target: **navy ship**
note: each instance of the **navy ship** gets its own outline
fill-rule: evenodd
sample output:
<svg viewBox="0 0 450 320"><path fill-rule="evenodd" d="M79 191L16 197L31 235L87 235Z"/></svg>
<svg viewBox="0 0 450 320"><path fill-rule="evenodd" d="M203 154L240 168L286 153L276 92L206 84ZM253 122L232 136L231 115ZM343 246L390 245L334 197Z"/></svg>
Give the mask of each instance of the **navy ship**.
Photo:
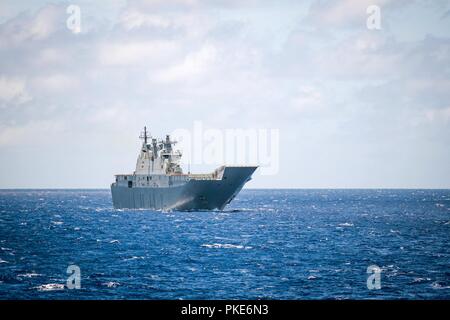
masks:
<svg viewBox="0 0 450 320"><path fill-rule="evenodd" d="M179 150L174 150L173 147L176 142L171 140L168 134L164 140L159 141L148 134L145 126L144 131L139 137L144 140L136 164L136 169L133 174L121 174L115 175L115 182L111 184L112 200L115 209L141 209L189 211L198 210L222 210L232 201L242 188L247 183L258 166L222 166L207 174L184 174L180 165L182 154Z"/></svg>

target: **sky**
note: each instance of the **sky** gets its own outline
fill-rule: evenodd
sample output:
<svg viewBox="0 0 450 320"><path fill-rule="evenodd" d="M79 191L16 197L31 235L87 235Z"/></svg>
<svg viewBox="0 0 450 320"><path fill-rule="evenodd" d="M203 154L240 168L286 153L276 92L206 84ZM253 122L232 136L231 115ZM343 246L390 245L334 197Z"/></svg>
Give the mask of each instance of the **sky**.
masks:
<svg viewBox="0 0 450 320"><path fill-rule="evenodd" d="M299 1L176 0L92 1L0 1L0 188L108 188L115 174L133 172L141 141L137 138L145 124L156 138L180 129L192 131L196 123L219 132L236 129L277 131L279 139L273 155L279 163L278 169L267 175L259 168L247 188L450 188L450 1L383 0ZM67 21L72 15L66 8L75 4L80 10L80 33L68 27ZM367 21L371 14L366 11L371 4L380 8L379 28L367 28ZM219 164L192 164L191 171L208 171Z"/></svg>

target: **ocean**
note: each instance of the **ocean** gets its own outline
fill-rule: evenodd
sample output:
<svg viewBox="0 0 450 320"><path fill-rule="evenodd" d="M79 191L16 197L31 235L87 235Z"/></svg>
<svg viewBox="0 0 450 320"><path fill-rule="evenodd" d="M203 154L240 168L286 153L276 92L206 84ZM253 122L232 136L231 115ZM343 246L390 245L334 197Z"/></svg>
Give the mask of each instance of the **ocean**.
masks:
<svg viewBox="0 0 450 320"><path fill-rule="evenodd" d="M110 190L0 190L0 299L450 299L450 190L249 190L245 189L224 211L200 212L162 212L146 210L113 210ZM368 266L379 267L378 288L368 288ZM66 283L74 267L79 269L79 289Z"/></svg>

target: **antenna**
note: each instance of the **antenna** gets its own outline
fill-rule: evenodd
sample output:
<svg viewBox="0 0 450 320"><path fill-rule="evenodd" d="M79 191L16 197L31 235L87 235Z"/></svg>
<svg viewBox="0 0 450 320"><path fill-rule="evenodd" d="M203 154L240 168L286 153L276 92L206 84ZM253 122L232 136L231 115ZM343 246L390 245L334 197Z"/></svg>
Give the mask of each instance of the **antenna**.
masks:
<svg viewBox="0 0 450 320"><path fill-rule="evenodd" d="M147 134L146 126L144 126L144 132L142 132L140 136L139 137L139 138L144 139L144 144L147 145L147 139L150 137L149 134Z"/></svg>

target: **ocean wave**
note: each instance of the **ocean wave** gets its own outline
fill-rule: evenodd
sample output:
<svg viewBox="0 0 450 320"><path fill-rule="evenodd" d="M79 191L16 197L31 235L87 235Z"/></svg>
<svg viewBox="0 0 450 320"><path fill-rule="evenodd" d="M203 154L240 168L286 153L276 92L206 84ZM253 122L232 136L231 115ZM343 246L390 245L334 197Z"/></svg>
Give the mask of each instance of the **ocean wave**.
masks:
<svg viewBox="0 0 450 320"><path fill-rule="evenodd" d="M431 281L431 278L427 278L415 277L412 282L413 283L420 283L424 282Z"/></svg>
<svg viewBox="0 0 450 320"><path fill-rule="evenodd" d="M32 272L30 273L18 274L17 277L22 278L30 278L35 277L42 276L42 274L34 273L36 272Z"/></svg>
<svg viewBox="0 0 450 320"><path fill-rule="evenodd" d="M149 277L151 280L156 281L160 281L161 279L161 277L157 275L151 274L150 273ZM146 278L148 278L147 276Z"/></svg>
<svg viewBox="0 0 450 320"><path fill-rule="evenodd" d="M204 244L200 245L203 247L210 248L217 248L234 249L250 249L253 247L241 245L227 244L213 243L215 244Z"/></svg>
<svg viewBox="0 0 450 320"><path fill-rule="evenodd" d="M65 287L64 284L52 283L48 284L46 284L34 287L33 288L38 290L39 291L55 291L64 290Z"/></svg>
<svg viewBox="0 0 450 320"><path fill-rule="evenodd" d="M431 287L434 289L439 289L437 290L444 289L450 289L450 286L449 285L445 285L440 282L435 282L431 284Z"/></svg>
<svg viewBox="0 0 450 320"><path fill-rule="evenodd" d="M110 288L114 288L119 286L120 284L119 282L109 281L111 282L102 283L102 285L107 287Z"/></svg>
<svg viewBox="0 0 450 320"><path fill-rule="evenodd" d="M127 261L136 260L145 259L144 257L140 256L131 256L133 257L123 259L123 261Z"/></svg>
<svg viewBox="0 0 450 320"><path fill-rule="evenodd" d="M342 223L338 224L338 226L345 227L352 227L355 225L352 223L344 222L346 223Z"/></svg>
<svg viewBox="0 0 450 320"><path fill-rule="evenodd" d="M220 211L220 213L231 213L248 212L253 212L256 210L253 208L237 208L235 209L225 209Z"/></svg>

